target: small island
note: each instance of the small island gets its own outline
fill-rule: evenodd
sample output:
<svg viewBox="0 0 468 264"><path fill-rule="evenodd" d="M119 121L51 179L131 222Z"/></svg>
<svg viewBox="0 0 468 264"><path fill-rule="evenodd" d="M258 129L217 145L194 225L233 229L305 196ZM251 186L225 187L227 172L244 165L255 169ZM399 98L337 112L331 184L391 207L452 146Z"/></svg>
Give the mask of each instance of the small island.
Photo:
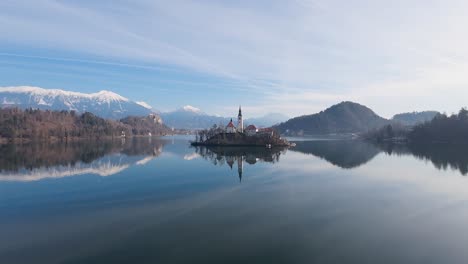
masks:
<svg viewBox="0 0 468 264"><path fill-rule="evenodd" d="M281 146L284 147L292 146L295 145L280 137L280 136L273 128L258 128L252 124L248 126L244 129L241 106L239 108L237 127L236 127L231 119L226 127L215 125L211 128L197 131L195 141L191 142L191 145L196 146L243 146L266 147L268 148Z"/></svg>

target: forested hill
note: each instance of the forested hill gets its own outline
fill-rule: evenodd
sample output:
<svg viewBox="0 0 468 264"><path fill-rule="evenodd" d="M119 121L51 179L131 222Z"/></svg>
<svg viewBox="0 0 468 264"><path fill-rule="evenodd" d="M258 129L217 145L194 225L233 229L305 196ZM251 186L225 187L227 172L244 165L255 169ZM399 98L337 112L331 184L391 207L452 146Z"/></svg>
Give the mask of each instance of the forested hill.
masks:
<svg viewBox="0 0 468 264"><path fill-rule="evenodd" d="M454 114L450 116L443 114L436 115L431 121L415 126L408 136L410 141L422 143L432 142L445 143L468 143L468 110L462 108L458 114Z"/></svg>
<svg viewBox="0 0 468 264"><path fill-rule="evenodd" d="M426 122L430 121L440 112L434 111L422 111L424 112L419 112L403 113L395 115L392 119L392 120L400 123L404 125L412 126L420 124Z"/></svg>
<svg viewBox="0 0 468 264"><path fill-rule="evenodd" d="M126 136L148 135L148 133L155 135L161 135L171 133L170 129L163 125L157 117L150 116L144 117L129 117L119 121L103 119L89 112L78 114L74 111L55 111L31 109L23 110L15 108L11 109L0 109L0 141L23 140L45 140L54 139L63 140L77 138L92 138L115 137L120 137L123 131Z"/></svg>
<svg viewBox="0 0 468 264"><path fill-rule="evenodd" d="M406 127L396 124L388 125L365 134L362 138L377 142L400 142L405 141L418 144L440 143L461 144L468 144L468 110L464 109L461 109L458 114L454 114L450 116L443 114L438 114L430 121L422 123L411 128Z"/></svg>
<svg viewBox="0 0 468 264"><path fill-rule="evenodd" d="M274 127L281 133L288 135L306 135L354 133L364 132L368 130L381 127L391 122L388 120L379 116L367 107L353 102L342 102L316 114L300 116L289 120Z"/></svg>

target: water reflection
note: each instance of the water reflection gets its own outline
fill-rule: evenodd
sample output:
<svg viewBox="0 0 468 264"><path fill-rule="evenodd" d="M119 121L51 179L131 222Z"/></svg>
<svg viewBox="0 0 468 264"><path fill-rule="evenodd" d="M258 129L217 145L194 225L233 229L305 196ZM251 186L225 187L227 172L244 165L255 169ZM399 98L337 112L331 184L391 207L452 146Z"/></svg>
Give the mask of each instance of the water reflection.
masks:
<svg viewBox="0 0 468 264"><path fill-rule="evenodd" d="M462 175L466 176L468 173L468 149L463 145L439 144L426 144L428 145L414 144L405 145L397 144L379 144L378 146L381 150L390 155L411 155L421 160L430 161L438 170L445 170L449 169L458 170Z"/></svg>
<svg viewBox="0 0 468 264"><path fill-rule="evenodd" d="M336 166L347 169L358 167L372 160L381 150L375 146L369 143L357 140L316 140L312 141L301 141L295 142L296 146L290 150L306 154L310 154L323 159Z"/></svg>
<svg viewBox="0 0 468 264"><path fill-rule="evenodd" d="M306 154L310 154L325 160L330 163L341 168L350 169L361 166L367 163L380 153L385 153L392 156L410 155L421 160L430 161L437 169L442 170L452 169L457 170L463 175L468 175L468 147L458 145L436 144L418 145L408 144L374 144L358 140L317 140L313 141L298 141L296 147L289 150Z"/></svg>
<svg viewBox="0 0 468 264"><path fill-rule="evenodd" d="M143 165L161 154L166 141L140 138L136 138L132 140L120 141L84 141L64 143L40 143L0 145L0 181L34 181L49 178L59 178L77 175L88 174L93 174L101 176L107 176L116 174L128 168L132 165Z"/></svg>
<svg viewBox="0 0 468 264"><path fill-rule="evenodd" d="M210 161L215 165L221 166L226 165L232 169L237 168L239 180L241 182L244 168L244 162L251 165L255 164L258 162L263 162L274 163L279 162L281 155L286 153L286 148L273 148L251 147L195 147L195 153L183 158L188 160L196 156L198 156Z"/></svg>
<svg viewBox="0 0 468 264"><path fill-rule="evenodd" d="M190 148L186 142L182 144L175 144L174 139L139 138L129 140L103 141L86 141L49 144L45 143L0 145L0 181L35 181L48 178L60 178L77 175L90 174L102 176L114 175L134 166L144 165L160 155L164 151L187 161L203 158L218 166L226 166L236 171L241 182L244 173L246 164L252 165L260 162L269 163L276 163L280 161L280 156L286 154L286 148L275 148L271 149L263 148L233 147L202 147ZM392 156L411 155L421 160L429 161L439 170L453 169L458 171L463 175L468 175L468 150L465 146L443 145L416 145L374 144L357 140L313 140L309 141L297 141L295 147L289 149L290 151L318 157L335 166L345 169L354 169L372 161L380 152Z"/></svg>
<svg viewBox="0 0 468 264"><path fill-rule="evenodd" d="M88 176L64 178L51 181L32 181L25 183L0 182L0 263L312 263L425 263L432 259L434 263L466 263L468 255L464 249L468 198L466 177L438 177L442 175L459 175L454 171L443 173L412 156L440 164L440 169L451 168L466 172L467 153L461 148L439 146L435 148L372 145L358 141L297 142L297 147L286 150L258 148L190 148L187 140L139 140L123 142L82 142L70 145L0 146L1 175L10 174L17 178L28 176L25 172L62 168L73 176L73 170L98 167L106 163L119 168L132 167L117 176L102 178ZM218 176L231 168L237 182L238 173L243 179L256 175L248 184L233 184L233 179Z"/></svg>

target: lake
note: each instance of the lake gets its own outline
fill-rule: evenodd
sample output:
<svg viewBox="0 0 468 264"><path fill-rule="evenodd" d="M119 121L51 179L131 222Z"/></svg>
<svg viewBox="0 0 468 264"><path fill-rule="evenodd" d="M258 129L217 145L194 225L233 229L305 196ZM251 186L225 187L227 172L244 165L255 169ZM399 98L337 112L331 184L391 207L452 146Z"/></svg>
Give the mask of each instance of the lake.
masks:
<svg viewBox="0 0 468 264"><path fill-rule="evenodd" d="M0 145L0 263L295 263L467 263L468 217L468 148L464 146L422 146L378 145L352 140L321 140L295 138L296 147L288 149L240 148L191 148L187 137L173 137L128 139L109 142L80 142L57 144Z"/></svg>

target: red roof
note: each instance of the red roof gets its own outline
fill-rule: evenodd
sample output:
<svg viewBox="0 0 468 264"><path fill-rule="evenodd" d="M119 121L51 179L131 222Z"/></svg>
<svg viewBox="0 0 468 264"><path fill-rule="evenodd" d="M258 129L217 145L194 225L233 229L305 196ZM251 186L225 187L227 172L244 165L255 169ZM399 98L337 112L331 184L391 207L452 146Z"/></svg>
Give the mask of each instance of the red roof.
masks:
<svg viewBox="0 0 468 264"><path fill-rule="evenodd" d="M255 125L251 125L247 126L246 130L256 130L257 129Z"/></svg>
<svg viewBox="0 0 468 264"><path fill-rule="evenodd" d="M235 127L233 123L232 122L231 120L227 126L228 127Z"/></svg>

